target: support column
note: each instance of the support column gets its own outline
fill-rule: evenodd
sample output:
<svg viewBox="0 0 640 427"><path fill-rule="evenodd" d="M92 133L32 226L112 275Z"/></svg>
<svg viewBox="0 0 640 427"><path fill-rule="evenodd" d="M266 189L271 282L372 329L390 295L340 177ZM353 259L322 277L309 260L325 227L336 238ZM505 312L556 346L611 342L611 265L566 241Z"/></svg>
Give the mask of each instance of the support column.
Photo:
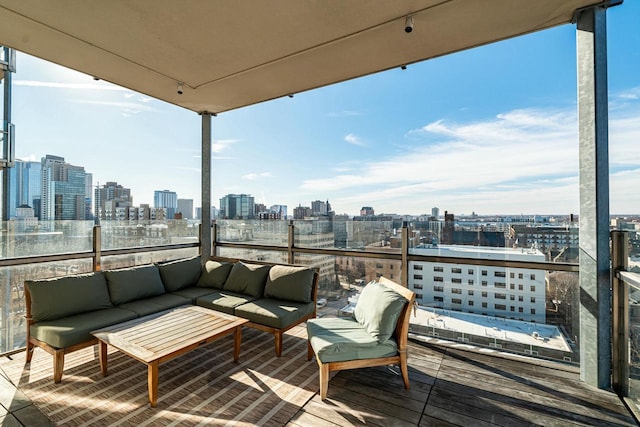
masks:
<svg viewBox="0 0 640 427"><path fill-rule="evenodd" d="M581 379L590 385L601 388L610 388L612 351L611 342L611 282L610 273L608 129L606 22L606 8L597 6L577 12L577 61L578 99L580 211L579 223L580 291L580 355Z"/></svg>
<svg viewBox="0 0 640 427"><path fill-rule="evenodd" d="M202 122L201 164L201 211L202 215L201 222L200 249L201 258L203 263L211 256L211 231L212 227L211 214L211 128L211 113L201 112Z"/></svg>

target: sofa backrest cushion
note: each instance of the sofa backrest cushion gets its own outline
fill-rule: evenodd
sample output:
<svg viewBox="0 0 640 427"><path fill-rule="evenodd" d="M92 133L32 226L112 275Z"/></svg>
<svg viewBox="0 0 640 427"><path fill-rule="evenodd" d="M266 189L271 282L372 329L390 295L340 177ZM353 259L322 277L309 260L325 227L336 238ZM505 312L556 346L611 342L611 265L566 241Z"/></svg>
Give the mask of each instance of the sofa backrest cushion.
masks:
<svg viewBox="0 0 640 427"><path fill-rule="evenodd" d="M239 261L234 264L224 285L223 289L227 291L245 294L258 298L262 298L264 294L264 289L268 273L271 266L267 265L244 263Z"/></svg>
<svg viewBox="0 0 640 427"><path fill-rule="evenodd" d="M105 271L111 302L115 305L119 305L128 302L144 298L160 295L166 293L161 279L158 267L155 265L144 265L135 267L122 269Z"/></svg>
<svg viewBox="0 0 640 427"><path fill-rule="evenodd" d="M201 275L196 285L197 286L207 288L223 289L224 284L234 264L231 262L223 262L208 260L203 267Z"/></svg>
<svg viewBox="0 0 640 427"><path fill-rule="evenodd" d="M170 261L158 264L159 273L165 288L166 292L174 292L187 287L194 286L198 281L200 277L202 268L200 255L192 258Z"/></svg>
<svg viewBox="0 0 640 427"><path fill-rule="evenodd" d="M378 282L372 281L363 289L356 304L354 312L354 317L379 343L383 343L392 336L396 327L399 316L407 301L404 297L388 287Z"/></svg>
<svg viewBox="0 0 640 427"><path fill-rule="evenodd" d="M274 265L269 271L265 288L264 297L306 303L312 302L312 293L315 270L305 267L298 267L279 265Z"/></svg>
<svg viewBox="0 0 640 427"><path fill-rule="evenodd" d="M104 274L100 272L87 274L43 280L34 280L25 282L31 296L31 317L35 322L53 320L81 313L114 307L109 298L107 285Z"/></svg>

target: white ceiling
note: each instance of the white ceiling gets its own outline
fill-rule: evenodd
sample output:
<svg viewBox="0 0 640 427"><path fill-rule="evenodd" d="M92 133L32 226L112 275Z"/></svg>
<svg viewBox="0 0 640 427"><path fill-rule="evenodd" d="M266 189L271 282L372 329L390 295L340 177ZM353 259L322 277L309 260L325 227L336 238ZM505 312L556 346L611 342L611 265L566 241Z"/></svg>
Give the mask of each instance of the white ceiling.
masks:
<svg viewBox="0 0 640 427"><path fill-rule="evenodd" d="M0 44L73 69L197 112L221 112L292 94L570 22L575 10L602 2L594 0L276 0L0 0ZM404 32L406 15L413 15L415 29L410 33ZM184 82L183 95L177 93L177 82Z"/></svg>

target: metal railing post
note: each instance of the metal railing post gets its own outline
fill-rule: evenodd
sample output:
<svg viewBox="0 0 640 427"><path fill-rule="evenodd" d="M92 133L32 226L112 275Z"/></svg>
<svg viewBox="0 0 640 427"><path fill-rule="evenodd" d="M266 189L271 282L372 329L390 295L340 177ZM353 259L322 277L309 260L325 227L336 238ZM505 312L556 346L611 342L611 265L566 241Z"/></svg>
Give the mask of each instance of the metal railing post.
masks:
<svg viewBox="0 0 640 427"><path fill-rule="evenodd" d="M93 271L96 272L101 270L101 225L94 225L93 228Z"/></svg>
<svg viewBox="0 0 640 427"><path fill-rule="evenodd" d="M402 227L402 232L401 236L402 240L402 246L401 275L401 284L406 287L408 287L408 272L409 270L408 265L409 243L409 233L408 222L404 220Z"/></svg>
<svg viewBox="0 0 640 427"><path fill-rule="evenodd" d="M290 219L288 226L288 244L287 248L288 258L288 263L290 264L294 264L295 257L294 256L294 236L295 238L294 221Z"/></svg>
<svg viewBox="0 0 640 427"><path fill-rule="evenodd" d="M621 231L611 231L612 277L612 379L612 385L617 394L622 397L628 395L629 362L628 357L629 350L628 346L629 328L629 296L628 285L624 281L619 278L617 272L628 270L628 248L629 242L628 233Z"/></svg>
<svg viewBox="0 0 640 427"><path fill-rule="evenodd" d="M213 256L218 256L217 249L217 244L218 226L216 220L212 220L211 243L211 251Z"/></svg>

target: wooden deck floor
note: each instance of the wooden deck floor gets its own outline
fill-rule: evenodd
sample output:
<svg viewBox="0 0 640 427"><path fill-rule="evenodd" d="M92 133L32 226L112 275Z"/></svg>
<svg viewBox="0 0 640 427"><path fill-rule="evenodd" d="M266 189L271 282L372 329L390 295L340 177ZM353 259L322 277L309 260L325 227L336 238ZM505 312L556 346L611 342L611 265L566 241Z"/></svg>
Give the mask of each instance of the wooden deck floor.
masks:
<svg viewBox="0 0 640 427"><path fill-rule="evenodd" d="M288 425L297 427L320 426L373 425L382 426L514 426L537 425L564 426L572 425L633 426L638 425L615 394L593 388L580 381L577 369L547 363L543 366L451 348L411 343L409 364L411 389L405 390L400 376L387 368L372 368L339 372L329 383L328 397L323 403L317 394L294 416Z"/></svg>

